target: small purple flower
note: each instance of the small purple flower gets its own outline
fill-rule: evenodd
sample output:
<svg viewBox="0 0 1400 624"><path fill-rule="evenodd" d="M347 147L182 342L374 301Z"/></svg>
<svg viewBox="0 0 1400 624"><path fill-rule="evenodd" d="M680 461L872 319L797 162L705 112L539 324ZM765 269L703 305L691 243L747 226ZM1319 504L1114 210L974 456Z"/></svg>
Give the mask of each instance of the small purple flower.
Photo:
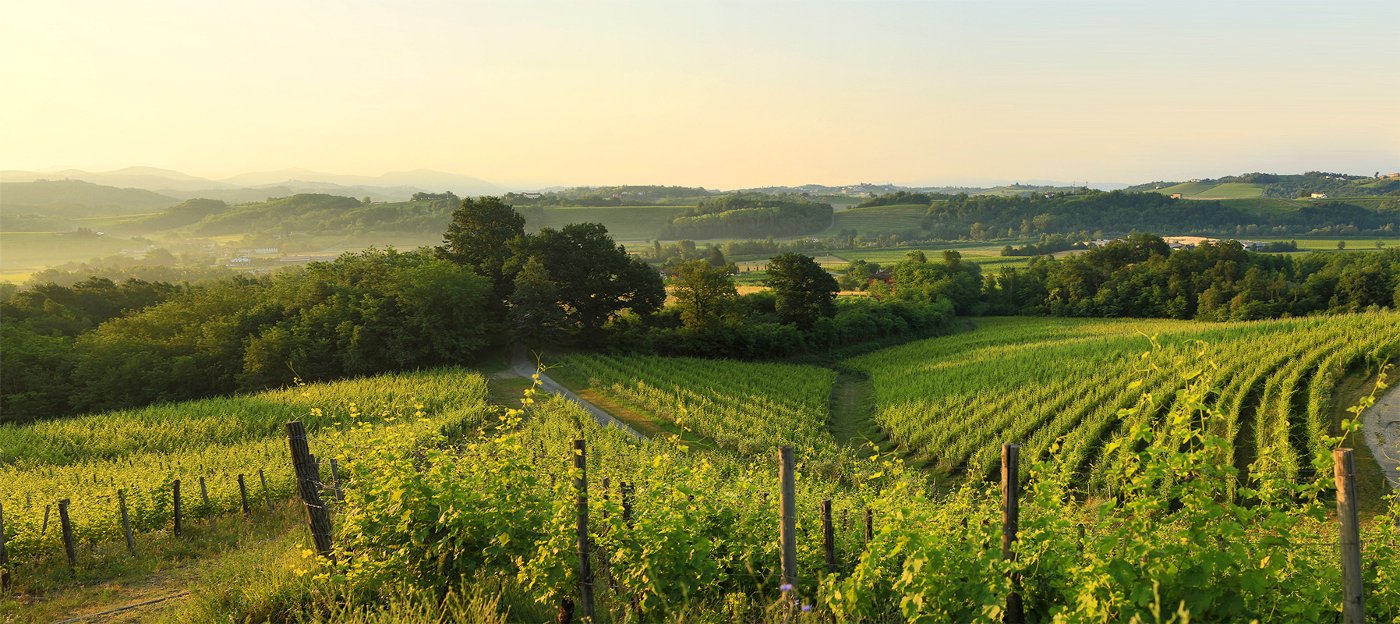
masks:
<svg viewBox="0 0 1400 624"><path fill-rule="evenodd" d="M780 586L780 591L785 592L791 592L794 588L792 584L785 583Z"/></svg>
<svg viewBox="0 0 1400 624"><path fill-rule="evenodd" d="M803 604L801 607L801 611L806 612L810 612L812 609L812 605L807 604Z"/></svg>

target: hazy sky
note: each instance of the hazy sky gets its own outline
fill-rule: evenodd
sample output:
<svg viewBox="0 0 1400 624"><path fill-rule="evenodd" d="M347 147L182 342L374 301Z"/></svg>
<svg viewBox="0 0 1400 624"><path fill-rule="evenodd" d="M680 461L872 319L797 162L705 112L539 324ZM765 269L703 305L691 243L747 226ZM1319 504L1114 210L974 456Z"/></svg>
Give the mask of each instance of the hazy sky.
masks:
<svg viewBox="0 0 1400 624"><path fill-rule="evenodd" d="M1400 167L1400 2L997 2L540 2L476 3L451 1L7 2L0 6L0 168L158 166L214 177L294 166L356 175L427 167L510 184L691 184L722 188L776 184L878 182L913 184L1032 180L1141 182L1262 171L1332 170L1366 174Z"/></svg>

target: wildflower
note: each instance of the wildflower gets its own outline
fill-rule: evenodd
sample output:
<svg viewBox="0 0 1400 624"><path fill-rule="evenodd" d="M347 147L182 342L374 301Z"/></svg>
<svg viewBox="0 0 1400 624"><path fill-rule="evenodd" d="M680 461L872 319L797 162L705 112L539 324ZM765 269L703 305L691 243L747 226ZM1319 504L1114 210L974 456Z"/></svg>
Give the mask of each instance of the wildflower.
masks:
<svg viewBox="0 0 1400 624"><path fill-rule="evenodd" d="M812 609L812 605L808 604L805 604L801 605L801 611L806 612L810 612Z"/></svg>
<svg viewBox="0 0 1400 624"><path fill-rule="evenodd" d="M785 592L789 592L794 589L793 584L785 583L780 586L780 591Z"/></svg>

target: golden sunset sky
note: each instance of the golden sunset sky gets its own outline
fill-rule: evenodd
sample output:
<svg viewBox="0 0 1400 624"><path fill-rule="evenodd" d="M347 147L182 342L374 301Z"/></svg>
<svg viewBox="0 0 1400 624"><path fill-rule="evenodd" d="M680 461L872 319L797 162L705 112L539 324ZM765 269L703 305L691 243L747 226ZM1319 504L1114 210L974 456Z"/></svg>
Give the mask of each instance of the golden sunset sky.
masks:
<svg viewBox="0 0 1400 624"><path fill-rule="evenodd" d="M727 188L777 184L879 182L930 184L1027 181L1136 182L1264 171L1295 173L1313 169L1367 174L1400 166L1400 2L635 2L168 2L5 2L0 17L0 53L5 85L0 104L0 169L162 167L210 177L293 166L352 175L427 167L517 186L564 184L680 184Z"/></svg>

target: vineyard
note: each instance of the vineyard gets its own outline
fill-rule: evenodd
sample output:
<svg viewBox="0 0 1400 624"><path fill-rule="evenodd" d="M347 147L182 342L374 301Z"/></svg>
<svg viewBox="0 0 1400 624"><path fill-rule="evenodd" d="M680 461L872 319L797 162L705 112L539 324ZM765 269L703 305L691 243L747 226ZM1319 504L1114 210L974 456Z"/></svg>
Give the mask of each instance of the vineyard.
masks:
<svg viewBox="0 0 1400 624"><path fill-rule="evenodd" d="M181 403L28 425L0 427L0 484L7 549L13 558L63 550L56 501L67 500L73 538L82 545L123 539L118 490L128 509L129 523L134 533L173 529L174 481L182 481L185 519L194 520L240 511L245 495L260 507L289 498L296 490L282 427L289 420L302 420L330 449L349 449L363 443L365 426L395 425L407 439L419 440L445 428L484 421L486 388L480 377L447 368L433 373L396 375L305 386L241 397ZM237 480L241 474L245 482L241 491Z"/></svg>
<svg viewBox="0 0 1400 624"><path fill-rule="evenodd" d="M1355 368L1373 372L1400 351L1400 313L1366 313L1350 315L1225 324L1167 321L1040 319L986 319L972 332L895 347L855 359L848 364L871 374L877 397L876 422L919 459L946 473L990 471L1000 442L1018 441L1028 456L1045 457L1055 446L1066 463L1101 481L1109 465L1106 448L1128 449L1118 441L1135 425L1156 422L1187 382L1175 362L1187 357L1200 372L1210 372L1220 383L1210 400L1223 414L1217 433L1232 443L1235 462L1242 469L1267 450L1271 461L1254 467L1294 478L1306 471L1307 458L1323 448L1330 432L1332 390L1338 377ZM1155 400L1141 406L1137 400L1146 393Z"/></svg>
<svg viewBox="0 0 1400 624"><path fill-rule="evenodd" d="M1346 377L1367 377L1400 348L1400 314L1365 314L1232 324L1050 319L980 319L973 330L873 352L838 365L867 374L875 392L872 420L900 446L894 454L844 447L827 429L836 371L818 366L615 355L563 355L548 370L583 380L597 394L709 444L695 446L669 434L640 440L598 423L574 403L528 391L513 410L489 407L484 377L460 368L389 376L0 428L3 530L15 577L63 561L63 539L44 510L66 498L80 545L122 540L117 491L123 490L137 536L172 531L172 483L183 482L187 520L240 512L239 474L255 499L284 501L316 488L330 502L322 557L302 534L293 541L306 555L224 574L241 580L200 586L184 621L549 621L592 614L594 621L1009 622L1013 602L1029 622L1265 622L1335 622L1343 607L1332 451L1353 428L1336 429L1333 389ZM1399 505L1391 499L1385 512L1362 517L1360 541L1366 612L1376 621L1400 621ZM1019 532L1005 543L1004 492L994 483L1007 442L1020 444ZM320 464L299 484L292 469L285 422L298 419ZM793 448L791 531L779 530L786 499L776 449ZM784 565L784 533L795 548Z"/></svg>

